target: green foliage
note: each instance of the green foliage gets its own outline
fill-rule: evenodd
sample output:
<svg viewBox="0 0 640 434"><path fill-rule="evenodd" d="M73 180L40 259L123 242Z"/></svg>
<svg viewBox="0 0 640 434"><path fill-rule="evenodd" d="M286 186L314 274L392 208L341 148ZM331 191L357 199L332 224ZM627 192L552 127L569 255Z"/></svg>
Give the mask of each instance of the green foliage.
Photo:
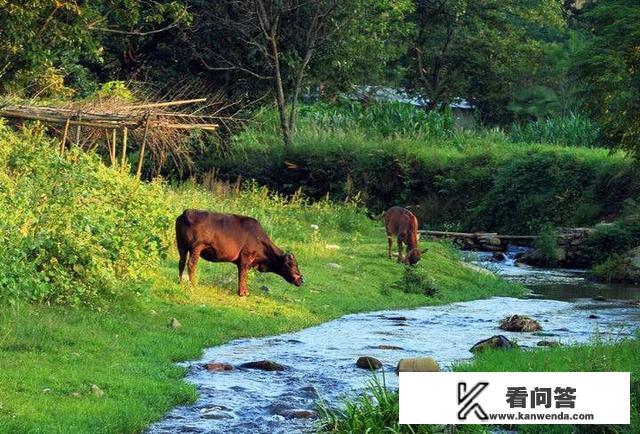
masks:
<svg viewBox="0 0 640 434"><path fill-rule="evenodd" d="M438 292L435 281L428 271L424 269L410 266L406 266L401 280L395 284L396 286L401 288L404 292L409 293L422 294L433 298Z"/></svg>
<svg viewBox="0 0 640 434"><path fill-rule="evenodd" d="M364 104L354 101L345 101L338 103L318 103L302 106L299 112L300 129L326 132L351 131L358 130L382 137L398 137L420 139L444 139L450 137L453 133L453 118L450 111L439 112L435 111L429 111L399 102L372 102Z"/></svg>
<svg viewBox="0 0 640 434"><path fill-rule="evenodd" d="M638 84L640 77L640 58L637 47L640 43L640 28L637 24L640 20L640 4L635 0L614 0L605 2L596 2L585 16L586 28L583 42L574 54L572 70L581 86L580 91L581 102L599 124L602 130L604 139L613 147L620 147L637 154L640 150L640 88Z"/></svg>
<svg viewBox="0 0 640 434"><path fill-rule="evenodd" d="M399 397L398 392L389 390L385 384L383 373L382 381L376 376L371 380L366 393L354 399L345 400L343 409L332 409L325 406L320 406L321 423L318 432L329 433L364 433L377 434L388 433L398 434L402 433L421 434L429 434L435 432L432 427L424 425L399 425Z"/></svg>
<svg viewBox="0 0 640 434"><path fill-rule="evenodd" d="M640 214L625 215L611 224L604 224L596 226L594 231L587 239L584 246L585 255L588 265L598 264L602 265L595 272L598 274L605 274L614 269L619 260L621 255L631 249L640 245Z"/></svg>
<svg viewBox="0 0 640 434"><path fill-rule="evenodd" d="M463 131L449 130L447 118L391 103L388 109L382 103L370 106L351 103L333 107L322 104L301 107L298 129L292 148L286 152L279 143L275 112L271 110L261 110L254 124L234 137L234 147L231 155L218 155L209 160L200 161L202 172L215 167L220 175L230 180L252 179L288 195L300 189L310 198L319 199L328 195L335 200L347 199L360 191L363 202L376 212L394 205L423 205L415 211L422 224L441 228L454 226L462 230L480 230L530 234L537 233L545 223L561 226L592 225L612 214L620 214L624 199L640 197L640 184L633 162L620 154L599 149L513 142L498 130ZM424 115L425 120L413 122Z"/></svg>
<svg viewBox="0 0 640 434"><path fill-rule="evenodd" d="M629 277L625 275L623 267L621 269L621 256L617 254L610 254L604 261L594 265L591 270L591 274L598 279L608 282L624 281Z"/></svg>
<svg viewBox="0 0 640 434"><path fill-rule="evenodd" d="M543 143L554 144L563 146L586 147L595 147L599 146L600 129L593 122L584 116L576 113L572 113L566 117L552 117L525 123L514 123L511 127L509 133L509 137L513 142L532 143Z"/></svg>
<svg viewBox="0 0 640 434"><path fill-rule="evenodd" d="M74 149L63 159L56 154L57 142L45 139L39 132L27 129L18 135L5 126L0 125L0 219L2 228L0 238L3 248L0 252L0 267L3 271L1 279L0 300L14 303L19 300L73 304L85 303L94 304L99 297L107 297L119 293L118 289L123 283L140 281L166 252L167 246L161 236L169 225L163 195L163 187L156 183L144 185L132 178L107 168L95 157Z"/></svg>
<svg viewBox="0 0 640 434"><path fill-rule="evenodd" d="M534 247L536 248L542 262L546 266L551 267L555 266L560 258L558 251L558 244L557 242L558 236L557 232L553 226L545 224L540 231L534 243Z"/></svg>
<svg viewBox="0 0 640 434"><path fill-rule="evenodd" d="M458 97L465 97L477 106L483 119L492 122L505 122L513 116L506 108L513 94L525 87L542 87L548 83L557 81L557 59L550 69L544 60L555 59L559 56L547 56L547 52L552 48L564 28L564 20L561 1L555 0L537 1L523 1L469 0L440 2L425 0L416 2L416 11L411 17L416 29L412 46L405 59L406 68L405 81L407 87L417 90L437 107ZM521 98L520 107L525 103Z"/></svg>
<svg viewBox="0 0 640 434"><path fill-rule="evenodd" d="M113 98L118 99L124 102L131 102L135 101L135 97L132 91L128 89L125 82L115 80L117 81L110 81L103 84L96 92L91 95L91 98L100 99L108 99Z"/></svg>

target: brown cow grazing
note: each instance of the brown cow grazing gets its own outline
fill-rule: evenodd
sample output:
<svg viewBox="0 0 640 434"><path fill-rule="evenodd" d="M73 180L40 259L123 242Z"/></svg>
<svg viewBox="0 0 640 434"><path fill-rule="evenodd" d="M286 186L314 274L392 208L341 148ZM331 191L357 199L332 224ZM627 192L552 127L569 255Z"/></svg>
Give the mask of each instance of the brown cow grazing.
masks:
<svg viewBox="0 0 640 434"><path fill-rule="evenodd" d="M210 262L230 262L236 264L238 271L238 296L246 296L249 292L247 281L248 271L253 268L261 272L272 272L278 274L288 282L300 287L304 282L294 256L284 252L273 243L265 233L257 220L243 216L190 209L184 211L176 220L176 239L180 256L179 267L179 276L181 280L189 253L188 266L189 280L195 284L195 268L200 257Z"/></svg>
<svg viewBox="0 0 640 434"><path fill-rule="evenodd" d="M384 218L388 242L388 258L392 259L393 239L394 234L397 238L398 250L398 262L410 265L415 265L421 258L421 253L428 251L425 249L421 252L418 245L418 221L414 214L406 208L396 206L389 209L379 217L371 217L375 219ZM403 257L403 243L406 243L406 257Z"/></svg>

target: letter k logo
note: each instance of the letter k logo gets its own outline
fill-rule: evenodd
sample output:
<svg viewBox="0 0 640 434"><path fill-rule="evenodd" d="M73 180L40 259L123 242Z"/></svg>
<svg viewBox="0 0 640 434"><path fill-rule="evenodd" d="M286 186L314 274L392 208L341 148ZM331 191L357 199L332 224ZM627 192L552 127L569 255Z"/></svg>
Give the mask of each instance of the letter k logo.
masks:
<svg viewBox="0 0 640 434"><path fill-rule="evenodd" d="M489 382L479 382L467 392L467 386L466 382L458 382L458 403L461 407L458 413L458 418L461 420L466 420L467 416L473 411L478 419L485 420L489 417L478 403L474 401L483 390L488 386Z"/></svg>

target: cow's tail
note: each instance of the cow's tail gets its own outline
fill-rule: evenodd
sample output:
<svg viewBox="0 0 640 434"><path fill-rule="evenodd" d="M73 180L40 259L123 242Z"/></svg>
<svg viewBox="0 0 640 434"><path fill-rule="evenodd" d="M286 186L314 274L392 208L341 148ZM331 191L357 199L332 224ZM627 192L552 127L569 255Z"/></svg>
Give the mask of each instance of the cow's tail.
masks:
<svg viewBox="0 0 640 434"><path fill-rule="evenodd" d="M370 211L366 211L366 216L372 220L374 220L378 221L383 219L386 213L386 211L382 212L381 214L377 215L372 214Z"/></svg>

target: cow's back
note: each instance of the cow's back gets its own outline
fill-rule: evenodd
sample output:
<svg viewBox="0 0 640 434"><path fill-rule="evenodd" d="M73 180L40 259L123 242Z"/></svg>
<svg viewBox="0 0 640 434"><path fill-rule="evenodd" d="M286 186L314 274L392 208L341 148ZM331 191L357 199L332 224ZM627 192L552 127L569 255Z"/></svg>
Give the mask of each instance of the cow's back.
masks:
<svg viewBox="0 0 640 434"><path fill-rule="evenodd" d="M226 256L238 251L247 246L251 248L269 240L258 221L250 217L206 211L202 210L188 209L176 219L176 238L180 248L181 243L188 249L197 244L205 244L213 246Z"/></svg>
<svg viewBox="0 0 640 434"><path fill-rule="evenodd" d="M408 236L417 231L418 222L414 214L405 208L399 207L393 207L386 211L384 218L385 218L385 226L388 234L392 234Z"/></svg>

